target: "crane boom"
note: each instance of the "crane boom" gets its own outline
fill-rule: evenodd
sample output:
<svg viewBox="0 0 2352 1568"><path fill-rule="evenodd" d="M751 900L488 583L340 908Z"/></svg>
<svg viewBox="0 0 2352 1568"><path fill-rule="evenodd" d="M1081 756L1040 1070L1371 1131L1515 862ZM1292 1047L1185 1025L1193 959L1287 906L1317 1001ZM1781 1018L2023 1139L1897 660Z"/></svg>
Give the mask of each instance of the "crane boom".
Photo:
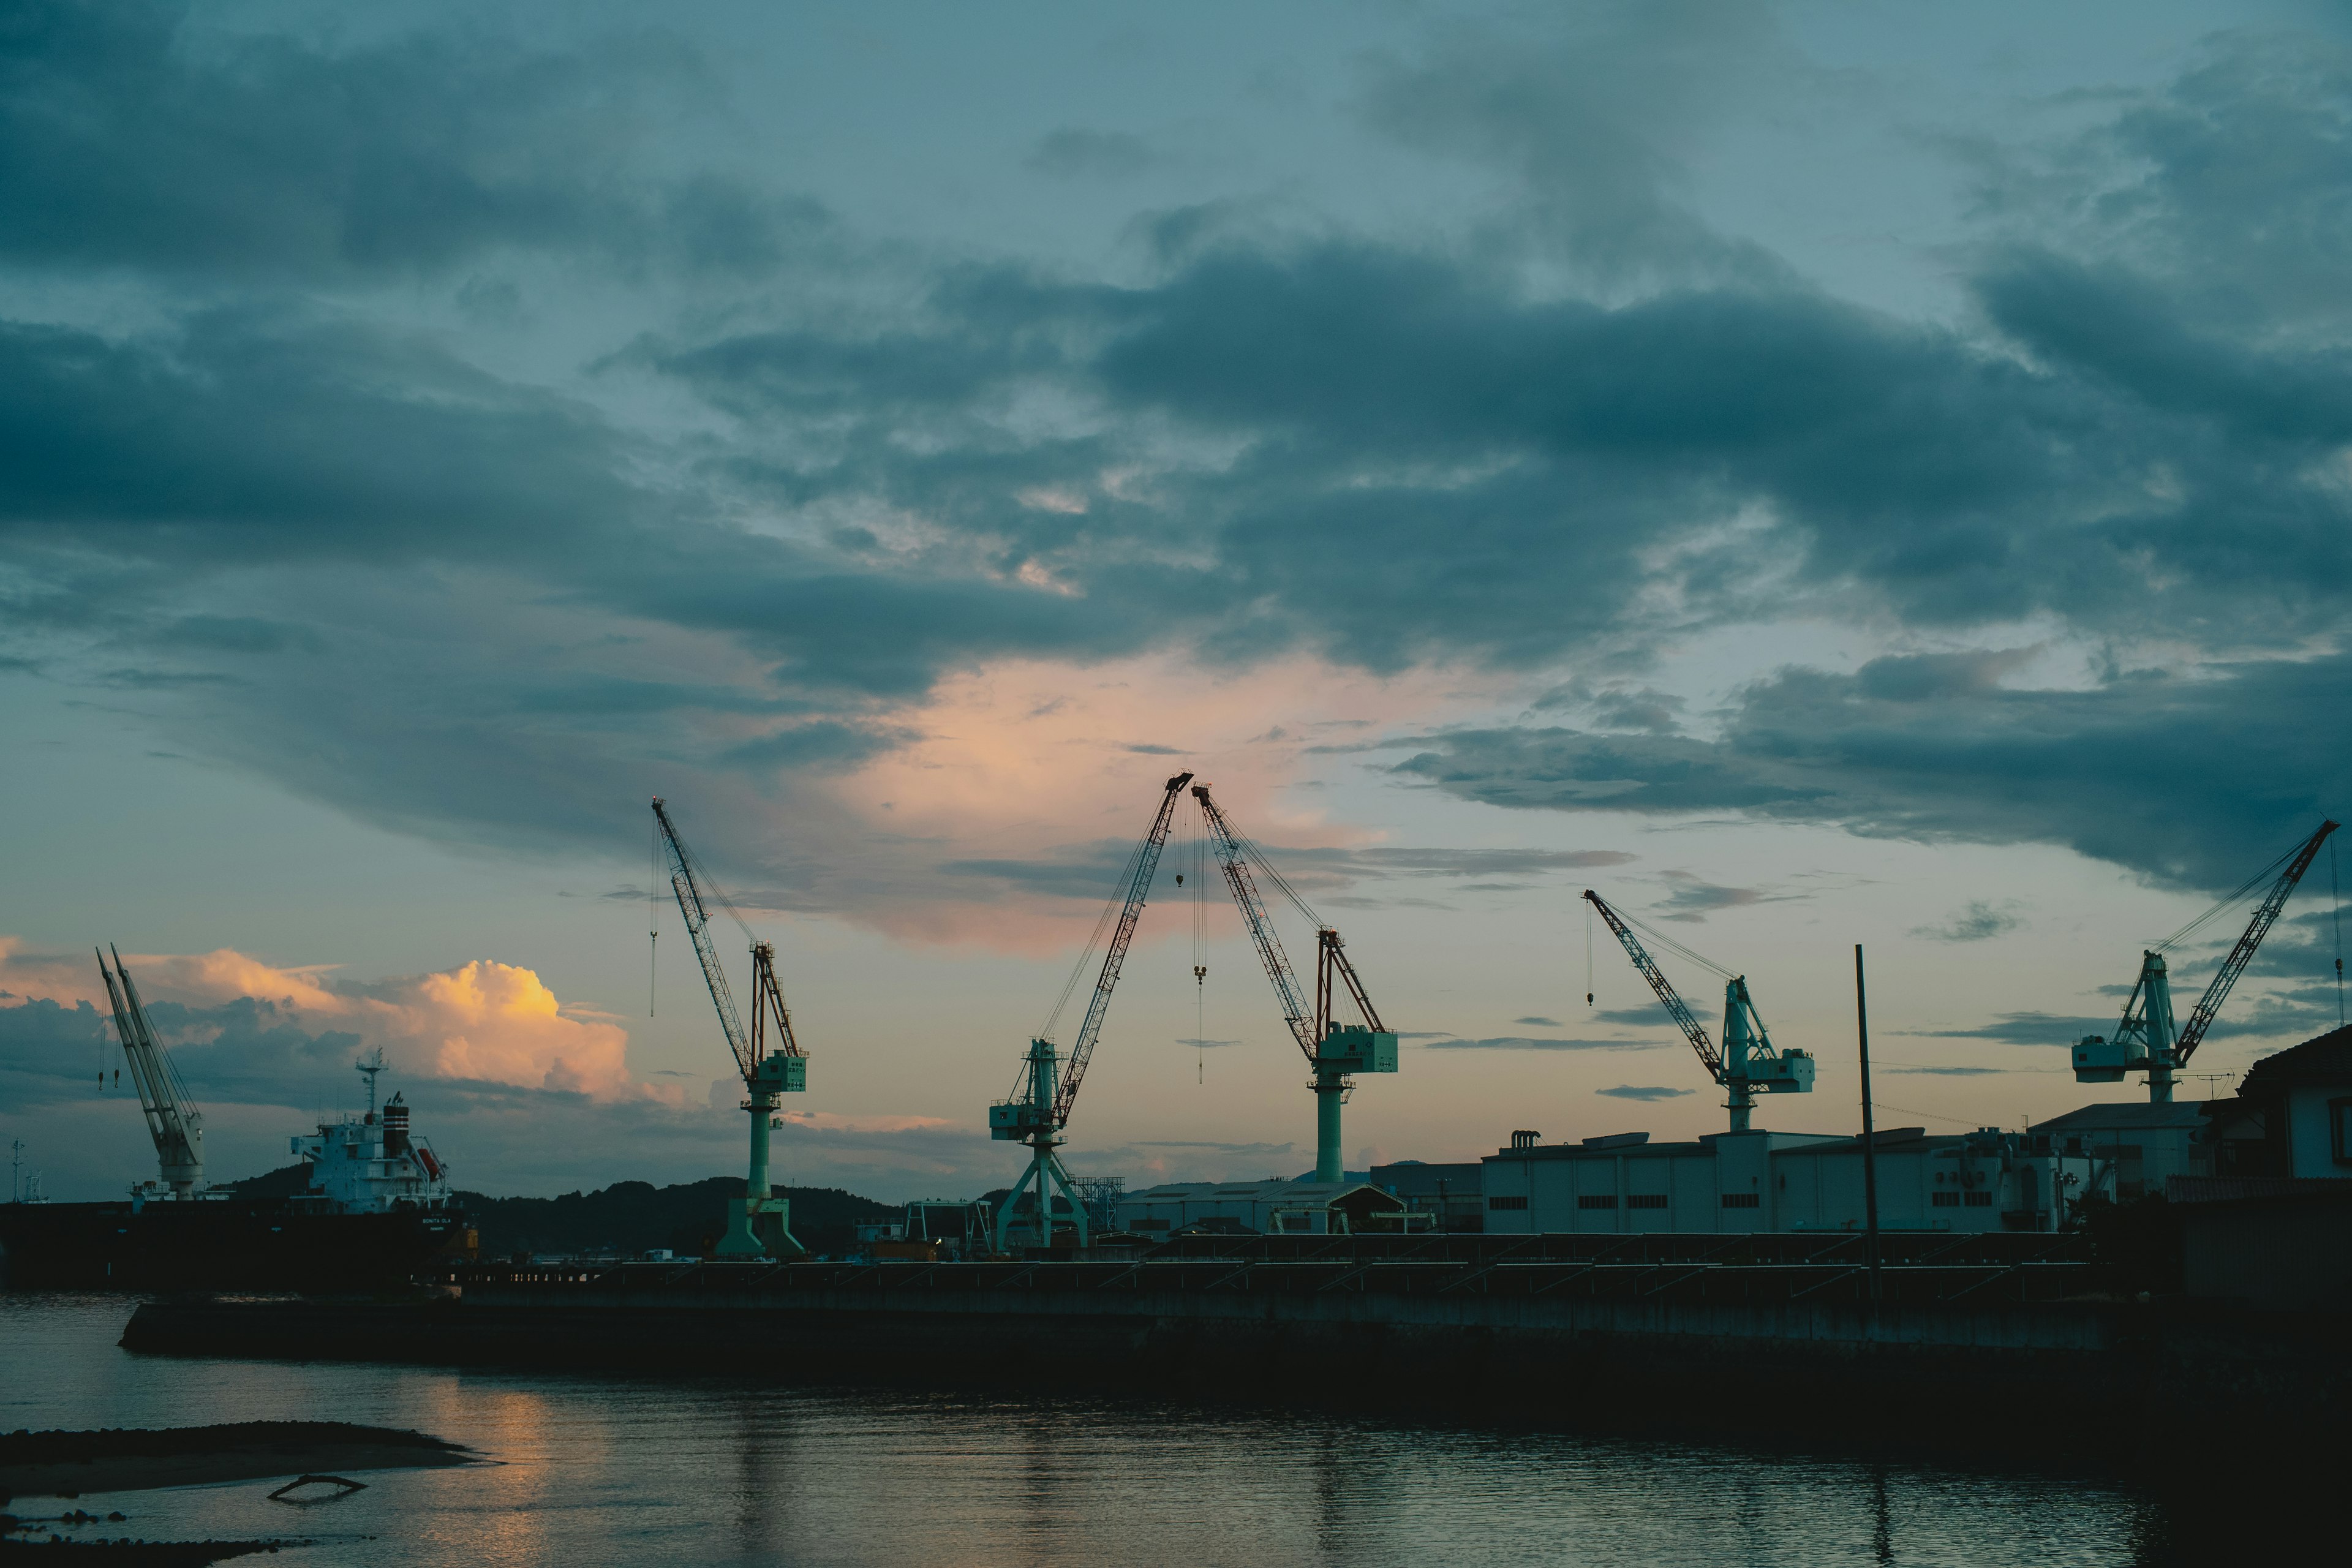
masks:
<svg viewBox="0 0 2352 1568"><path fill-rule="evenodd" d="M2172 1053L2175 1065L2185 1065L2202 1039L2232 986L2246 968L2326 838L2340 826L2333 820L2324 820L2320 827L2300 847L2252 916L2248 926L2208 986L2179 1037Z"/></svg>
<svg viewBox="0 0 2352 1568"><path fill-rule="evenodd" d="M1314 1062L1320 1041L1318 1014L1328 1014L1328 1005L1311 1013L1253 878L1242 840L1203 784L1191 792L1199 804L1213 842L1218 861L1282 1005L1286 1024L1308 1062ZM1355 978L1351 968L1348 974L1352 987Z"/></svg>
<svg viewBox="0 0 2352 1568"><path fill-rule="evenodd" d="M1718 1083L1724 1082L1723 1058L1706 1032L1625 921L1596 891L1587 889L1581 896L1595 908L1694 1048L1713 1079Z"/></svg>
<svg viewBox="0 0 2352 1568"><path fill-rule="evenodd" d="M1330 1034L1335 999L1334 975L1343 982L1371 1032L1385 1032L1385 1025L1380 1018L1350 962L1346 957L1339 931L1326 926L1318 931L1318 955L1317 1021L1318 1041Z"/></svg>
<svg viewBox="0 0 2352 1568"><path fill-rule="evenodd" d="M1339 1183L1346 1177L1342 1154L1342 1108L1354 1090L1353 1073L1398 1071L1397 1036L1386 1029L1346 953L1339 932L1310 910L1256 847L1234 828L1204 783L1192 788L1220 865L1283 1008L1286 1022L1314 1074L1308 1086L1317 1096L1317 1182ZM1315 924L1317 942L1316 984L1311 1013L1260 893L1250 864L1255 858L1263 873ZM1366 1022L1361 1026L1336 1026L1333 1016L1336 995L1343 984Z"/></svg>
<svg viewBox="0 0 2352 1568"><path fill-rule="evenodd" d="M186 1089L166 1050L156 1039L136 987L116 952L112 969L108 968L106 952L97 954L109 994L115 1023L157 1153L163 1185L179 1194L191 1194L203 1188L202 1114L189 1102Z"/></svg>
<svg viewBox="0 0 2352 1568"><path fill-rule="evenodd" d="M656 796L651 805L669 853L670 881L721 1024L742 1077L749 1084L757 1075L758 1058L739 1016L709 931L709 919L699 885L693 873L692 861L661 799Z"/></svg>
<svg viewBox="0 0 2352 1568"><path fill-rule="evenodd" d="M1193 775L1188 772L1169 779L1153 822L1130 859L1122 910L1107 950L1094 994L1055 1093L1052 1110L1053 1125L1058 1128L1066 1125L1094 1050L1116 984L1171 826L1178 794Z"/></svg>

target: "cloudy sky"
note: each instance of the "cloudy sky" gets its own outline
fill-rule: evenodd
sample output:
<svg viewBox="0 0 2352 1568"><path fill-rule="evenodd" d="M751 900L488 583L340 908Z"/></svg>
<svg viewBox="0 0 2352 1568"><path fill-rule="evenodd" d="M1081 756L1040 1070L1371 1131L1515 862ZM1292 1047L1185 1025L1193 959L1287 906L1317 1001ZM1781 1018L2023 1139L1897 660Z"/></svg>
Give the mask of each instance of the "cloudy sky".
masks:
<svg viewBox="0 0 2352 1568"><path fill-rule="evenodd" d="M360 1100L353 1058L377 1045L464 1184L517 1193L739 1170L742 1115L673 909L650 963L647 797L656 795L770 938L814 1066L780 1168L887 1198L1002 1185L1018 1154L982 1132L1170 773L1196 770L1347 939L1405 1055L1349 1106L1349 1158L1474 1158L1530 1125L1549 1138L1719 1127L1718 1094L1577 900L1589 884L1749 980L1777 1039L1823 1057L1818 1092L1767 1104L1766 1126L1841 1131L1855 1124L1851 946L1869 944L1885 1121L2003 1126L2138 1089L2076 1087L2061 1047L2112 1014L2139 954L2348 803L2352 605L2352 23L2321 5L1440 5L827 6L33 4L0 21L0 1128L59 1196L101 1196L152 1169L134 1106L96 1080L112 1060L91 944L121 945L206 1114L215 1177L283 1163L286 1136ZM1231 910L1213 905L1196 990L1185 820L1071 1131L1076 1169L1144 1178L1292 1173L1311 1163L1312 1096ZM2325 858L2196 1064L2225 1074L2337 1018ZM2228 918L2174 952L2192 995L2235 931ZM1705 970L1669 965L1704 1016L1721 1007Z"/></svg>

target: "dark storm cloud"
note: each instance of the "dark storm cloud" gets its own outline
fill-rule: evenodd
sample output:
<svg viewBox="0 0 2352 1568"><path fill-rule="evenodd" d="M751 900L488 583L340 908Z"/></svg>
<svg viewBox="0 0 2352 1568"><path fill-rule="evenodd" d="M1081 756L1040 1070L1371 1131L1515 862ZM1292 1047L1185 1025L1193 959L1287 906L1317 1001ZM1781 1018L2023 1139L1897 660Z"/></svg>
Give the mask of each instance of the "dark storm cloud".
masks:
<svg viewBox="0 0 2352 1568"><path fill-rule="evenodd" d="M2100 1017L2065 1016L2033 1011L2002 1014L1995 1023L1965 1029L1906 1031L1920 1037L1980 1040L2012 1045L2070 1047L2087 1035L2111 1036L2117 1022L2117 1014Z"/></svg>
<svg viewBox="0 0 2352 1568"><path fill-rule="evenodd" d="M0 31L0 258L55 267L123 266L164 273L238 272L276 276L437 268L499 246L599 254L631 264L659 258L737 269L773 263L794 232L823 221L808 206L771 200L722 178L632 179L632 155L655 120L711 90L691 54L658 34L617 38L585 55L535 51L472 28L443 36L415 34L333 53L289 37L214 33L190 24L187 5L148 0L99 5L31 0Z"/></svg>
<svg viewBox="0 0 2352 1568"><path fill-rule="evenodd" d="M1978 143L1979 198L1986 210L2042 236L2066 236L2079 251L2120 256L2173 283L2198 310L2240 324L2285 319L2341 325L2347 303L2340 260L2352 238L2352 56L2339 41L2311 34L2271 35L2237 30L2209 38L2179 77L2159 88L2112 95L2115 113L2059 143L2002 149Z"/></svg>
<svg viewBox="0 0 2352 1568"><path fill-rule="evenodd" d="M0 321L0 542L222 566L308 560L513 560L564 544L574 551L639 507L640 499L614 470L616 434L562 400L493 380L444 354L371 330L219 310L193 318L169 336L109 340L89 332ZM259 622L176 616L159 634L250 652Z"/></svg>
<svg viewBox="0 0 2352 1568"><path fill-rule="evenodd" d="M2084 690L2012 690L1940 678L1915 682L1906 659L1874 660L1852 676L1789 670L1747 689L1729 710L1717 739L1600 735L1561 728L1467 731L1434 736L1397 771L1471 799L1505 806L1669 813L1738 810L1761 817L1839 824L1863 835L1985 842L2055 842L2167 880L2203 887L2233 887L2352 797L2352 743L2317 718L2352 701L2352 658L2329 657L2211 667L2200 679L2123 675Z"/></svg>
<svg viewBox="0 0 2352 1568"><path fill-rule="evenodd" d="M1429 1039L1423 1048L1437 1049L1522 1050L1547 1051L1612 1050L1635 1050L1654 1048L1663 1042L1643 1040L1611 1039L1591 1039L1530 1037L1498 1037L1480 1038L1444 1037Z"/></svg>
<svg viewBox="0 0 2352 1568"><path fill-rule="evenodd" d="M149 1018L198 1103L284 1104L288 1095L318 1084L353 1058L361 1037L342 1031L305 1031L271 1001L242 997L219 1005L198 1007L165 1002L149 1004ZM96 1077L104 1075L108 1091L136 1097L112 1075L123 1063L111 1020L85 1000L69 1008L38 998L0 1008L0 1079L9 1083L8 1102L21 1108L89 1098Z"/></svg>
<svg viewBox="0 0 2352 1568"><path fill-rule="evenodd" d="M1674 0L1665 4L1582 7L1559 15L1555 37L1539 40L1458 26L1421 58L1376 58L1357 108L1368 121L1411 147L1499 169L1514 178L1524 196L1512 218L1604 280L1696 270L1778 272L1769 254L1716 233L1676 197L1690 184L1689 153L1706 125L1751 95L1762 79L1793 65L1769 9L1712 0Z"/></svg>
<svg viewBox="0 0 2352 1568"><path fill-rule="evenodd" d="M1889 1064L1880 1069L1893 1074L1952 1077L1998 1076L2005 1074L2012 1069L1984 1067L1923 1066L1900 1064Z"/></svg>
<svg viewBox="0 0 2352 1568"><path fill-rule="evenodd" d="M1669 884L1666 899L1658 906L1664 920L1685 922L1701 922L1710 914L1727 909L1742 908L1777 900L1764 889L1713 885L1686 872L1670 871L1664 873Z"/></svg>
<svg viewBox="0 0 2352 1568"><path fill-rule="evenodd" d="M469 36L413 35L351 49L190 33L174 10L31 9L0 40L0 262L146 277L166 301L200 272L217 300L121 333L22 321L0 327L0 582L12 626L139 645L105 659L184 693L194 734L308 793L404 827L604 841L621 820L585 796L617 767L775 776L851 765L908 737L891 714L951 671L1013 656L1082 661L1167 647L1232 664L1303 649L1381 673L1422 663L1601 670L1538 704L1580 723L1428 736L1399 776L1497 805L1746 814L1924 838L2059 842L2168 879L2227 886L2342 797L2348 759L2324 722L2352 687L2338 654L2352 529L2339 452L2352 436L2352 365L2330 338L2277 331L2263 287L2309 321L2344 302L2346 78L2339 58L2229 42L2051 156L2083 199L2054 223L2052 169L1989 174L1987 209L2032 216L1958 258L1970 306L1946 323L1903 321L1826 297L1748 245L1713 235L1681 198L1692 121L1797 68L1769 18L1748 7L1596 10L1555 47L1465 30L1367 69L1360 114L1405 144L1498 173L1525 217L1453 247L1256 221L1229 204L1141 226L1142 263L1117 286L1006 259L907 261L831 275L858 308L781 287L681 312L597 365L703 404L692 437L657 437L485 372L413 335L279 298L286 279L388 278L517 247L564 259L772 258L806 210L714 182L646 175L649 112L700 92L691 59L655 41L559 55ZM1954 629L2043 616L2082 640L2161 638L2186 674L2106 673L2084 690L2017 690L2021 652L1879 658L1850 677L1785 669L1706 717L1637 682L1645 647L1740 620L1813 614ZM1300 851L1301 887L1410 876L1504 878L1601 863L1491 851L1416 867L1393 851ZM758 668L649 675L587 649L613 624L723 646ZM1051 863L955 862L969 883L1101 896L1119 855L1083 847ZM357 563L330 591L221 592L222 574ZM1676 894L1696 914L1757 890L1692 886ZM1529 258L1565 260L1569 284L1529 289ZM2263 212L2241 276L2222 238Z"/></svg>
<svg viewBox="0 0 2352 1568"><path fill-rule="evenodd" d="M2023 922L2014 911L2014 900L1993 901L1971 900L1941 922L1913 928L1909 934L1924 939L1951 942L1964 942L1988 940L2019 928Z"/></svg>

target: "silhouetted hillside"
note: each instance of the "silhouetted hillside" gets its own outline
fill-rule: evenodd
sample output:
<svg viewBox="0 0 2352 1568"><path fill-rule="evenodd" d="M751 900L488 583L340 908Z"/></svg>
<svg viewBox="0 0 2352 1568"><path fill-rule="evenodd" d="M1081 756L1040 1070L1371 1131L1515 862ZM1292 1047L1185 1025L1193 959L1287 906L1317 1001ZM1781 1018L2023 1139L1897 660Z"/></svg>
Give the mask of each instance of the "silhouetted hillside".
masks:
<svg viewBox="0 0 2352 1568"><path fill-rule="evenodd" d="M665 1247L684 1254L707 1256L724 1229L727 1199L741 1197L747 1187L743 1178L724 1176L657 1188L645 1182L623 1182L593 1193L575 1192L552 1198L493 1198L475 1193L458 1193L460 1203L477 1219L481 1254L487 1258L519 1252L611 1251L626 1255ZM775 1188L777 1194L791 1199L791 1228L814 1252L838 1254L851 1247L856 1224L896 1218L901 1210L836 1188Z"/></svg>
<svg viewBox="0 0 2352 1568"><path fill-rule="evenodd" d="M563 1253L606 1251L627 1255L664 1247L683 1254L707 1256L724 1228L726 1201L745 1193L744 1178L725 1176L657 1188L646 1182L627 1181L591 1193L573 1192L553 1198L497 1198L466 1191L456 1195L478 1226L481 1255L489 1258L517 1252ZM856 1224L898 1218L901 1210L836 1188L775 1188L778 1195L790 1198L793 1232L814 1252L839 1254L850 1248ZM227 1190L240 1197L280 1198L305 1191L307 1167L298 1163L229 1184Z"/></svg>
<svg viewBox="0 0 2352 1568"><path fill-rule="evenodd" d="M226 1191L236 1197L261 1199L289 1197L308 1190L308 1165L298 1163L226 1184Z"/></svg>

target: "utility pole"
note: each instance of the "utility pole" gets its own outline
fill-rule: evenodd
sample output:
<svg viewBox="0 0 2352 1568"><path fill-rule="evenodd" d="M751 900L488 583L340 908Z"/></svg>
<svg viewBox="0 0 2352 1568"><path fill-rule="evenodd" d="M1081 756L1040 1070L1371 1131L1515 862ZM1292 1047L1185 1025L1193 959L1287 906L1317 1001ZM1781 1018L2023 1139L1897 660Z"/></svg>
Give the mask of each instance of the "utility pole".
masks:
<svg viewBox="0 0 2352 1568"><path fill-rule="evenodd" d="M1875 1169L1874 1126L1868 1047L1865 985L1863 945L1855 944L1857 1016L1863 1129L1865 1212L1865 1246L1871 1302L1874 1310L1882 1301L1878 1205Z"/></svg>

